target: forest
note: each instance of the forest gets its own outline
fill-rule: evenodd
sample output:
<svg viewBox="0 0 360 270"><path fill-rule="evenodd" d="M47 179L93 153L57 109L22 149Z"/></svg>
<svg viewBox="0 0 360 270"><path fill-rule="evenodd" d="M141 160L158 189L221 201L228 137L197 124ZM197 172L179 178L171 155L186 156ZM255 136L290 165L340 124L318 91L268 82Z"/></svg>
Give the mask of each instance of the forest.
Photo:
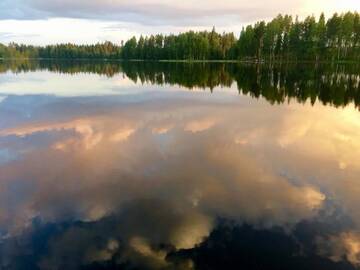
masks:
<svg viewBox="0 0 360 270"><path fill-rule="evenodd" d="M184 33L165 35L160 34L147 36L134 37L125 42L118 44L107 42L91 45L60 44L41 47L11 43L7 45L0 44L0 58L38 58L77 59L111 59L134 60L176 60L199 61L214 60L270 62L309 61L360 61L360 15L356 12L349 12L341 14L336 13L326 20L324 13L317 18L313 16L308 16L303 21L288 15L279 15L269 22L261 21L243 28L238 38L234 33L217 33L215 27L210 31L202 31L198 32L190 31Z"/></svg>
<svg viewBox="0 0 360 270"><path fill-rule="evenodd" d="M309 101L313 104L319 101L324 104L328 104L338 107L343 107L353 103L360 110L360 63L353 64L323 63L285 63L263 64L239 63L172 62L142 61L131 62L127 61L116 62L112 61L68 61L46 60L23 60L21 61L5 61L0 66L0 73L6 72L10 70L15 73L43 70L67 74L92 73L109 77L118 76L125 76L136 83L158 85L175 85L184 87L190 90L197 90L201 89L211 91L219 91L223 88L228 88L235 84L241 95L248 95L255 98L263 97L272 104L277 104L295 100L300 103L305 103Z"/></svg>

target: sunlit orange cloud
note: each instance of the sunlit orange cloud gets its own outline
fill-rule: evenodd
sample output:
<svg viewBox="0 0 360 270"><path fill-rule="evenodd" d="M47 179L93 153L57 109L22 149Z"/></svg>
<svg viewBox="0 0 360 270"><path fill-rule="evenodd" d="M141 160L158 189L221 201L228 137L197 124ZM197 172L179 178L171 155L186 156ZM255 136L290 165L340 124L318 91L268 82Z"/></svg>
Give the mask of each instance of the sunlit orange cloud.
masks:
<svg viewBox="0 0 360 270"><path fill-rule="evenodd" d="M211 128L211 127L215 125L216 121L217 120L211 119L201 119L203 120L198 120L192 121L186 124L184 128L185 131L189 131L193 133L201 132Z"/></svg>
<svg viewBox="0 0 360 270"><path fill-rule="evenodd" d="M114 142L119 142L124 141L129 138L129 136L135 132L135 129L133 128L122 128L122 129L115 131L113 135L111 135L110 140Z"/></svg>
<svg viewBox="0 0 360 270"><path fill-rule="evenodd" d="M77 119L69 121L50 123L43 123L28 125L21 126L8 129L4 129L0 130L0 136L8 136L12 135L22 137L26 136L31 135L38 132L57 131L72 129L76 129L77 128L80 133L89 131L90 127L91 120L87 118L82 119Z"/></svg>
<svg viewBox="0 0 360 270"><path fill-rule="evenodd" d="M53 148L57 150L68 150L76 146L78 146L86 150L91 149L101 142L105 136L103 128L100 126L107 120L101 117L94 117L92 118L82 118L56 123L42 123L17 127L8 129L4 129L0 131L0 136L9 136L11 135L21 137L29 136L41 132L58 132L68 130L73 130L82 137L79 138L74 137L53 143ZM125 141L135 130L134 128L127 127L123 127L118 130L112 131L107 129L109 140L115 142Z"/></svg>
<svg viewBox="0 0 360 270"><path fill-rule="evenodd" d="M337 262L343 260L344 257L351 263L356 266L360 266L360 236L358 231L346 231L337 235L333 235L327 238L327 239L323 237L319 238L317 243L318 247L318 252L322 255L327 257L332 260Z"/></svg>
<svg viewBox="0 0 360 270"><path fill-rule="evenodd" d="M175 125L169 124L167 125L155 127L152 130L152 132L155 134L165 134L171 130L174 126Z"/></svg>
<svg viewBox="0 0 360 270"><path fill-rule="evenodd" d="M4 208L0 210L0 222L12 232L22 230L33 216L40 215L44 221L56 221L68 216L85 221L96 221L122 209L131 202L138 213L141 209L150 216L158 214L166 227L161 229L157 235L162 241L167 241L177 248L191 248L209 234L214 225L214 218L219 216L264 226L280 224L290 228L297 222L314 218L327 205L325 201L334 199L353 222L355 229L360 228L360 216L358 211L360 189L358 183L360 146L357 139L360 135L359 112L351 107L337 109L320 105L314 106L292 103L282 106L272 106L260 100L249 106L211 104L201 110L174 104L166 112L151 105L136 107L136 113L125 114L114 111L101 117L77 118L57 123L34 124L1 131L3 136L11 135L26 136L36 132L72 129L74 133L65 134L65 138L46 149L31 151L18 160L1 166L0 183L0 195L7 192L7 185L15 179L31 179L36 187L15 210ZM137 255L146 254L159 263L164 263L160 252L151 248L152 241L160 241L145 233L141 234L136 226L139 215L129 218L128 239L133 239L131 248ZM341 252L335 251L331 252L333 260L340 253L353 263L357 265L358 247L358 237L356 233L340 232L336 242L341 243ZM90 251L97 258L109 256L111 249ZM145 197L160 201L159 205L147 201L140 203ZM5 205L6 196L0 196L0 204ZM159 144L159 134L168 138ZM92 152L82 152L77 150L88 150ZM181 213L174 217L171 213Z"/></svg>
<svg viewBox="0 0 360 270"><path fill-rule="evenodd" d="M90 149L97 145L102 139L102 134L95 132L92 126L95 120L95 119L84 118L80 119L71 120L67 122L38 124L8 129L0 130L0 136L8 136L12 135L22 137L28 136L36 133L43 132L57 132L67 130L73 130L77 133L81 135L82 139L81 140L82 144L85 149ZM59 150L65 150L68 146L76 144L77 142L76 138L72 138L64 141L58 142L54 144L53 148Z"/></svg>
<svg viewBox="0 0 360 270"><path fill-rule="evenodd" d="M358 111L350 107L343 109L338 109L326 107L319 109L315 108L305 111L300 106L293 106L293 108L284 120L284 125L278 138L278 144L284 148L290 148L295 147L301 149L301 152L316 157L335 161L340 169L344 169L350 166L360 169L359 163L360 159L359 153L360 149L360 142L358 138L360 137L360 116Z"/></svg>
<svg viewBox="0 0 360 270"><path fill-rule="evenodd" d="M277 114L275 107L268 107L269 112L264 115L274 121L265 120L262 115L251 119L257 126L250 132L251 136L247 136L248 113L242 114L242 108L238 106L230 107L210 106L206 110L206 117L196 112L184 118L186 108L178 109L171 108L172 118L159 118L159 114L150 115L146 109L137 108L137 114L131 118L120 113L110 114L106 117L81 118L58 123L36 124L4 131L2 136L13 134L24 136L37 132L53 130L73 129L82 136L78 139L72 134L67 134L65 140L51 146L63 151L35 150L26 154L21 160L2 166L1 183L5 185L15 179L34 179L36 187L33 194L25 201L22 209L19 209L17 220L24 220L23 213L40 213L44 219L49 221L61 218L62 211L55 211L57 207L64 209L63 203L72 202L66 212L76 216L82 220L97 220L122 207L124 200L129 201L145 197L157 198L170 193L168 204L179 204L184 215L172 234L173 244L180 247L191 247L210 232L213 216L223 216L255 222L265 213L273 224L293 223L314 216L322 206L327 196L309 183L299 186L291 184L270 167L268 162L257 158L256 151L248 152L246 147L253 147L269 138L265 136L282 127L274 126L284 114ZM170 140L160 148L153 130L160 127L172 128ZM238 135L238 131L252 143L237 145L234 140ZM89 155L77 154L75 146L94 151ZM199 225L191 225L194 216L199 216ZM256 133L256 127L263 124L262 134ZM114 147L114 143L123 142L127 140L123 147ZM213 140L209 140L207 134L211 130ZM220 129L211 129L215 125L220 125ZM245 204L245 208L238 207ZM136 131L136 136L131 135Z"/></svg>

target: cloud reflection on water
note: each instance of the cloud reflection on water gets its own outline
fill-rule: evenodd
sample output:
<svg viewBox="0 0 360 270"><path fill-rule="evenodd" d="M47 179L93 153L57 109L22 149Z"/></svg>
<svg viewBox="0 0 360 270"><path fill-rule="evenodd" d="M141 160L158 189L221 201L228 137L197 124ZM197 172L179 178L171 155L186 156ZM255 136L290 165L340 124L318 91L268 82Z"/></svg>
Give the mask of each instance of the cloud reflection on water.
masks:
<svg viewBox="0 0 360 270"><path fill-rule="evenodd" d="M356 266L360 252L358 247L360 216L357 208L360 196L356 183L359 170L360 145L357 139L360 134L357 111L351 108L337 109L329 107L292 104L274 107L261 100L254 102L244 97L232 100L209 99L192 93L193 99L187 99L165 93L166 100L135 101L130 107L118 97L111 100L99 98L94 101L80 97L69 99L51 99L38 106L38 114L0 129L0 148L4 148L16 158L0 164L0 225L3 245L0 250L3 256L2 265L11 265L23 250L15 243L38 230L36 224L65 224L47 241L48 250L36 259L42 269L74 269L91 263L109 261L115 258L118 264L136 263L138 267L163 268L175 267L168 257L170 253L198 247L217 226L218 219L234 220L238 224L249 224L260 229L282 228L291 235L298 223L319 219L324 215L330 215L334 208L341 208L342 215L351 218L351 225L317 237L318 253L335 261L341 260L344 256ZM175 266L184 269L194 267L194 262L189 258ZM70 101L81 105L78 109L74 106L67 110ZM323 244L330 238L330 246Z"/></svg>

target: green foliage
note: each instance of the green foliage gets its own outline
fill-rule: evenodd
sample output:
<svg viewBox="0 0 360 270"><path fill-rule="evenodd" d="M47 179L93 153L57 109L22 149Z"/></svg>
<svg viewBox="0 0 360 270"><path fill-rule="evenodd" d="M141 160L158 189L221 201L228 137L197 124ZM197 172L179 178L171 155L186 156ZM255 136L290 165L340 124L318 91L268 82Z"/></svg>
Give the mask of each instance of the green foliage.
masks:
<svg viewBox="0 0 360 270"><path fill-rule="evenodd" d="M105 42L105 43L93 45L84 45L66 44L50 45L43 47L39 47L23 45L19 45L11 42L8 46L0 45L0 58L47 58L70 59L113 59L120 58L120 53L121 47L114 44L110 42Z"/></svg>
<svg viewBox="0 0 360 270"><path fill-rule="evenodd" d="M302 103L309 102L313 103L318 102L340 107L352 104L360 109L360 63L355 64L311 63L273 63L269 64L227 63L181 62L134 61L82 61L26 60L0 61L0 73L9 71L18 72L41 70L48 70L55 72L75 74L86 72L94 73L110 77L121 74L136 82L160 85L179 85L191 89L213 89L218 86L217 92L226 87L237 86L239 93L256 97L262 97L272 103L281 103L293 100Z"/></svg>
<svg viewBox="0 0 360 270"><path fill-rule="evenodd" d="M109 42L93 45L85 45L63 44L39 47L20 45L12 43L6 46L0 44L0 58L52 58L75 59L105 59L148 60L238 60L279 62L298 61L360 61L360 17L358 13L347 12L343 14L335 14L326 21L323 13L318 20L313 16L309 16L302 21L287 15L279 15L268 23L261 21L243 28L238 39L231 33L218 34L214 28L210 31L202 31L198 32L190 31L176 35L171 34L166 36L159 34L145 37L141 36L138 40L134 37L119 46Z"/></svg>
<svg viewBox="0 0 360 270"><path fill-rule="evenodd" d="M137 43L138 53L136 58L129 54L127 50L123 50L122 58L127 59L160 60L238 60L261 61L275 61L282 62L302 60L303 61L342 61L349 60L353 61L360 60L360 20L358 13L335 14L326 21L323 13L318 20L313 16L309 16L302 21L287 15L279 15L267 24L263 21L243 28L238 39L231 33L218 34L214 29L210 32L205 31L197 32L191 31L177 35L161 36L160 41L155 45L156 37L152 36L141 40Z"/></svg>

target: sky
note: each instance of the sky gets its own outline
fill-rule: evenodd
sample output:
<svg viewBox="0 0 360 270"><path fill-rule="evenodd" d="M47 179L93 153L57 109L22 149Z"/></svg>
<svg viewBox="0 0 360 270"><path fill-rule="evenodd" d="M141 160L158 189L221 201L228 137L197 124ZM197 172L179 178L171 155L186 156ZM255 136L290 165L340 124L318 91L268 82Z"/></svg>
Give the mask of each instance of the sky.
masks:
<svg viewBox="0 0 360 270"><path fill-rule="evenodd" d="M0 43L18 42L27 44L40 45L69 42L80 44L88 44L106 41L110 41L118 43L133 36L146 35L160 33L166 34L183 32L189 30L210 30L214 25L218 31L234 32L238 34L244 25L261 20L269 20L280 13L285 14L297 15L301 18L308 15L319 15L322 11L328 16L335 12L360 11L360 0L273 0L180 0L53 0L0 0Z"/></svg>

